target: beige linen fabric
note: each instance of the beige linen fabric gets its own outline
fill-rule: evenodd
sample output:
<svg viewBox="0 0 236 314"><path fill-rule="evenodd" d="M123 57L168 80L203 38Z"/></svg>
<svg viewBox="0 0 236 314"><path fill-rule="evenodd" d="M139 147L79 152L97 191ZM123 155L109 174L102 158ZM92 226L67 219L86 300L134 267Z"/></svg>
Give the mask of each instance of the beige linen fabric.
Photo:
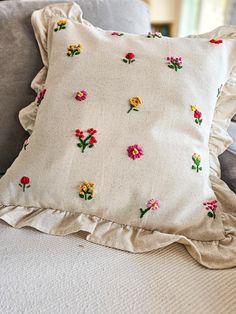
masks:
<svg viewBox="0 0 236 314"><path fill-rule="evenodd" d="M116 36L77 21L77 10L81 13L77 4L50 6L33 14L33 23L45 64L49 69L45 86L47 90L44 101L40 104L34 131L29 140L29 144L0 182L0 218L16 227L31 226L51 234L66 234L83 230L89 233L87 240L132 252L150 251L177 242L184 244L192 256L202 264L211 268L225 268L235 266L236 260L234 201L235 197L214 174L215 155L220 149L214 139L219 130L211 128L215 121L226 124L235 110L230 103L226 109L219 104L215 107L217 89L224 82L230 87L230 74L233 68L236 45L235 40L226 40L220 45L211 44L208 39L190 39L148 38L144 35L130 35ZM82 153L74 133L77 128L85 132L90 128L96 129L98 142L91 148ZM79 197L79 185L86 180L96 184L97 197L87 201ZM208 216L204 203L217 197L219 201L215 219ZM167 66L167 56L183 57L183 68L175 71ZM127 153L127 148L137 143L145 153L140 159L132 160ZM147 201L153 198L161 202L158 209L149 211L140 219L140 208L148 208ZM139 111L127 113L130 97L140 97L142 101ZM72 44L84 44L80 54L72 57L67 56L67 47ZM196 124L190 107L194 104L202 113L203 124ZM54 31L58 21L67 14L67 29L58 32ZM85 90L89 93L86 100L79 102L73 97L78 90ZM201 170L192 169L194 152L201 155ZM135 61L129 65L122 60L130 50L135 54ZM18 185L24 175L30 179L25 191ZM230 205L232 210L230 215L225 213ZM225 196L229 204L225 207ZM211 184L216 187L214 194ZM59 15L66 8L65 14Z"/></svg>

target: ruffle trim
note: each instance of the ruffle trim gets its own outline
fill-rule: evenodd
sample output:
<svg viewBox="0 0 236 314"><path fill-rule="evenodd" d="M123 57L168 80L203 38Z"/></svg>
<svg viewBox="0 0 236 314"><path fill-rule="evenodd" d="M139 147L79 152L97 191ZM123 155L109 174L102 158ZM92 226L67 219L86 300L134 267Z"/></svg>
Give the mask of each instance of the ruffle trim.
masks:
<svg viewBox="0 0 236 314"><path fill-rule="evenodd" d="M73 213L59 210L17 206L0 205L0 218L15 228L32 227L45 233L56 235L65 235L82 231L88 233L86 240L102 245L134 253L138 253L150 251L165 247L175 242L183 244L191 256L203 266L213 269L217 269L230 268L236 266L236 230L231 226L236 226L236 217L228 214L222 214L222 218L224 226L225 239L218 241L201 241L191 240L182 235L168 234L125 225L118 224L98 217L89 215L82 213Z"/></svg>

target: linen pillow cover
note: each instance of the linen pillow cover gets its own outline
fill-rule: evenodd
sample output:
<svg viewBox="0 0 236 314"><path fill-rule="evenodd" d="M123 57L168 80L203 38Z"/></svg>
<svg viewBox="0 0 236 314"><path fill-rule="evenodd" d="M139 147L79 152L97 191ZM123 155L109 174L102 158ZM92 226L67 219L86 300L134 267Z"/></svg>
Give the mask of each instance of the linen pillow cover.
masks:
<svg viewBox="0 0 236 314"><path fill-rule="evenodd" d="M220 200L225 198L221 182L213 180L215 176L210 167L214 155L208 148L218 144L210 130L217 119L228 120L233 110L219 107L215 110L216 92L221 83L227 81L234 65L236 46L235 40L213 41L206 39L180 39L160 38L160 34L135 35L99 30L88 24L79 23L68 14L70 10L81 10L77 4L66 4L67 18L58 16L58 6L50 6L33 14L33 23L38 41L49 68L45 85L38 95L37 102L39 108L34 131L18 158L0 181L0 217L14 227L31 226L47 233L63 235L81 230L88 232L87 239L97 243L133 252L143 252L163 247L175 242L184 244L192 256L201 264L211 268L228 268L236 265L235 225L234 204L231 215L225 212L225 207Z"/></svg>

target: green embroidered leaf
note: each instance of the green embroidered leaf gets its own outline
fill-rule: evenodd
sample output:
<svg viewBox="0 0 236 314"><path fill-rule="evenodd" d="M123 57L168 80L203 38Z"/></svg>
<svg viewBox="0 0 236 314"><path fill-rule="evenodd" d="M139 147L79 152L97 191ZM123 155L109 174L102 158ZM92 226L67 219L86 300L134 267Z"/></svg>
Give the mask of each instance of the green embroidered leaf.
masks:
<svg viewBox="0 0 236 314"><path fill-rule="evenodd" d="M199 125L201 125L202 121L202 119L199 119Z"/></svg>
<svg viewBox="0 0 236 314"><path fill-rule="evenodd" d="M31 186L32 185L28 185L27 187L26 185L26 188L30 188Z"/></svg>
<svg viewBox="0 0 236 314"><path fill-rule="evenodd" d="M192 164L192 169L196 170L195 169L197 168L193 165Z"/></svg>
<svg viewBox="0 0 236 314"><path fill-rule="evenodd" d="M135 59L134 59L130 61L132 62L131 63L135 62Z"/></svg>
<svg viewBox="0 0 236 314"><path fill-rule="evenodd" d="M88 200L91 200L92 198L92 196L90 194L88 197Z"/></svg>
<svg viewBox="0 0 236 314"><path fill-rule="evenodd" d="M202 171L202 167L199 167L199 170Z"/></svg>
<svg viewBox="0 0 236 314"><path fill-rule="evenodd" d="M21 186L23 185L19 184L20 187L23 187Z"/></svg>
<svg viewBox="0 0 236 314"><path fill-rule="evenodd" d="M82 147L82 144L80 143L77 144L78 147Z"/></svg>
<svg viewBox="0 0 236 314"><path fill-rule="evenodd" d="M66 29L66 26L64 25L60 28L62 29Z"/></svg>
<svg viewBox="0 0 236 314"><path fill-rule="evenodd" d="M213 213L212 212L208 212L208 215L210 218L214 217Z"/></svg>
<svg viewBox="0 0 236 314"><path fill-rule="evenodd" d="M91 144L93 145L89 145L89 148L91 148L95 145Z"/></svg>
<svg viewBox="0 0 236 314"><path fill-rule="evenodd" d="M172 65L168 65L169 68L173 69L176 68Z"/></svg>
<svg viewBox="0 0 236 314"><path fill-rule="evenodd" d="M58 30L58 28L54 29L55 32L59 31Z"/></svg>
<svg viewBox="0 0 236 314"><path fill-rule="evenodd" d="M196 120L195 118L195 123L198 124L199 123L197 118Z"/></svg>
<svg viewBox="0 0 236 314"><path fill-rule="evenodd" d="M73 54L78 55L81 53L79 51L74 51L76 52Z"/></svg>
<svg viewBox="0 0 236 314"><path fill-rule="evenodd" d="M79 194L80 198L84 198L84 195Z"/></svg>
<svg viewBox="0 0 236 314"><path fill-rule="evenodd" d="M132 109L135 111L140 111L137 109Z"/></svg>
<svg viewBox="0 0 236 314"><path fill-rule="evenodd" d="M129 62L125 59L123 59L123 62L125 63Z"/></svg>

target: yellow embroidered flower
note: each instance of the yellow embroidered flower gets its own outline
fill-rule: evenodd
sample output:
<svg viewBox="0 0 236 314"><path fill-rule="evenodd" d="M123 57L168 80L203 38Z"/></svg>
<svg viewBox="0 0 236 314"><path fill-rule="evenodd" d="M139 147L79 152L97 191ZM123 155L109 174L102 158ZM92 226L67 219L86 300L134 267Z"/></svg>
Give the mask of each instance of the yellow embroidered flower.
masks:
<svg viewBox="0 0 236 314"><path fill-rule="evenodd" d="M65 20L61 20L58 22L57 23L58 26L62 26L67 24L67 21Z"/></svg>
<svg viewBox="0 0 236 314"><path fill-rule="evenodd" d="M75 55L79 55L81 51L82 47L83 48L82 44L72 44L68 46L67 49L67 55L73 57Z"/></svg>
<svg viewBox="0 0 236 314"><path fill-rule="evenodd" d="M61 20L57 22L57 27L53 30L56 32L61 30L66 29L66 27L67 21L65 20Z"/></svg>
<svg viewBox="0 0 236 314"><path fill-rule="evenodd" d="M130 108L127 113L128 113L132 110L137 111L139 110L137 108L142 104L142 100L138 97L133 97L129 100Z"/></svg>
<svg viewBox="0 0 236 314"><path fill-rule="evenodd" d="M197 106L193 105L191 105L191 109L194 113L197 109Z"/></svg>
<svg viewBox="0 0 236 314"><path fill-rule="evenodd" d="M142 100L138 97L132 97L130 100L130 105L136 108L137 107L138 107L142 104Z"/></svg>
<svg viewBox="0 0 236 314"><path fill-rule="evenodd" d="M79 187L80 189L79 195L81 199L82 198L86 200L90 200L94 198L95 198L96 194L96 192L94 188L95 188L95 184L87 181L83 181L85 182L82 182L82 185L81 183Z"/></svg>
<svg viewBox="0 0 236 314"><path fill-rule="evenodd" d="M200 160L199 161L201 160L201 156L198 154L194 153L192 157L196 160Z"/></svg>

